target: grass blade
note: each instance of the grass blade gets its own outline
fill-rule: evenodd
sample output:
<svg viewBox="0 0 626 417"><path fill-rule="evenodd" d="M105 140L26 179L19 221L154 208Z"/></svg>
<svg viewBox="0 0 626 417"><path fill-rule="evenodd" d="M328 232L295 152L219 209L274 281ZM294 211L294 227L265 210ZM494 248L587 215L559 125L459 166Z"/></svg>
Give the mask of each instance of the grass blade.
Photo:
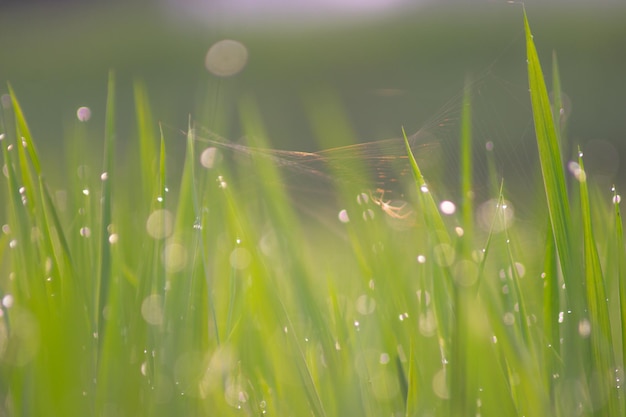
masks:
<svg viewBox="0 0 626 417"><path fill-rule="evenodd" d="M527 17L524 11L524 21L526 38L529 88L541 169L549 217L560 265L567 290L567 309L571 312L566 323L564 340L572 342L566 344L563 354L564 364L563 371L567 378L580 378L583 374L581 356L586 349L585 343L575 343L578 339L578 325L586 309L584 293L584 282L580 273L581 267L572 245L571 213L563 170L562 155L548 95L541 67Z"/></svg>
<svg viewBox="0 0 626 417"><path fill-rule="evenodd" d="M583 318L578 330L583 338L589 337L591 341L591 366L594 382L595 394L592 398L592 405L596 415L619 415L618 391L614 389L613 384L615 365L614 361L612 337L604 278L596 245L596 241L592 225L589 193L586 174L584 168L582 153L579 151L577 178L580 186L581 211L583 227L584 267L586 286L586 294L589 316Z"/></svg>

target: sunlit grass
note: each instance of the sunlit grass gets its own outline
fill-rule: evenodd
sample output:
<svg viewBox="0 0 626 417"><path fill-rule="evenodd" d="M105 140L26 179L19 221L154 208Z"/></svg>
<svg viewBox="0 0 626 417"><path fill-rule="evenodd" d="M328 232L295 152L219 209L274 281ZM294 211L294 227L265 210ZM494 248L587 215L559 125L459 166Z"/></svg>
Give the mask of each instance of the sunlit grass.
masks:
<svg viewBox="0 0 626 417"><path fill-rule="evenodd" d="M472 82L467 83L458 125L461 195L457 205L443 200L442 180L426 176L410 138L404 137L412 179L404 202L390 197L381 189L363 189L363 181L341 181L345 168L336 153L262 153L269 146L258 104L252 96L242 99L237 112L248 144L235 146L202 140L191 120L184 139L167 137L153 121L147 92L139 81L134 87L137 133L125 164L116 163L115 76L110 74L102 162L94 164L77 145L85 131L78 120L75 135L67 140L68 177L65 190L51 190L42 171L36 147L14 91L2 120L5 216L0 251L0 415L221 415L410 416L437 415L526 416L619 415L624 412L623 377L625 320L624 249L618 194L607 196L587 182L582 155L570 166L570 184L563 162L564 126L555 123L553 109L561 107L559 95L550 103L528 23L525 19L529 86L544 187L536 191L545 208L535 220L538 240L529 241L524 226L517 225L492 154L488 153L488 200L475 201L472 123ZM352 134L336 98L326 91L305 97L313 130L326 147L345 145ZM298 162L288 156L312 163L337 158L330 167L331 187L314 199L296 200L286 186L286 169ZM180 175L171 174L165 143L174 140L187 151ZM220 161L217 153L240 151L249 164ZM559 80L556 68L552 80L558 91Z"/></svg>

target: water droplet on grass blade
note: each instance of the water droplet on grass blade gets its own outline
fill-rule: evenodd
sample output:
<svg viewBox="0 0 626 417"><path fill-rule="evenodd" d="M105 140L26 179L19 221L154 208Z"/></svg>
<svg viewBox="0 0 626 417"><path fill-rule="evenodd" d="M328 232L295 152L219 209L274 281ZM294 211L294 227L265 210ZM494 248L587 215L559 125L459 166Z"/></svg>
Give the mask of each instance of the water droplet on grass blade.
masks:
<svg viewBox="0 0 626 417"><path fill-rule="evenodd" d="M437 328L437 324L436 319L432 311L429 309L424 313L420 314L418 321L418 328L420 333L425 337L431 337L435 335Z"/></svg>
<svg viewBox="0 0 626 417"><path fill-rule="evenodd" d="M447 215L451 215L455 213L456 209L456 207L454 203L450 201L446 200L445 200L440 203L440 210L443 214Z"/></svg>
<svg viewBox="0 0 626 417"><path fill-rule="evenodd" d="M515 315L511 312L506 312L503 317L503 321L505 325L510 326L514 324L515 322Z"/></svg>
<svg viewBox="0 0 626 417"><path fill-rule="evenodd" d="M12 307L13 307L14 301L14 299L12 295L10 294L6 294L2 299L2 306L8 309Z"/></svg>
<svg viewBox="0 0 626 417"><path fill-rule="evenodd" d="M587 319L583 319L579 322L578 327L578 331L581 337L586 338L590 337L591 331L591 324L589 320Z"/></svg>
<svg viewBox="0 0 626 417"><path fill-rule="evenodd" d="M347 211L348 210L343 209L339 211L338 218L341 223L348 223L350 219L349 218Z"/></svg>
<svg viewBox="0 0 626 417"><path fill-rule="evenodd" d="M580 182L582 182L586 181L586 174L584 170L582 169L578 163L574 161L570 161L568 164L568 169L573 176Z"/></svg>

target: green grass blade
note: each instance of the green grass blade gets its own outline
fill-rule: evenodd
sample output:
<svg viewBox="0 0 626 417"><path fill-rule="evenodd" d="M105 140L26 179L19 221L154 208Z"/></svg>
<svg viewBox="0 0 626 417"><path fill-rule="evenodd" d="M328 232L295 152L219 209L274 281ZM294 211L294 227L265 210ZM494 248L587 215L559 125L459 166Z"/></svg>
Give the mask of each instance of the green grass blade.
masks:
<svg viewBox="0 0 626 417"><path fill-rule="evenodd" d="M623 226L621 211L619 207L620 196L613 186L614 226L614 232L617 263L617 279L619 283L618 289L619 294L621 339L622 345L621 356L622 364L626 364L626 280L624 276L626 269L626 261L624 241ZM626 399L622 398L622 411L626 410Z"/></svg>
<svg viewBox="0 0 626 417"><path fill-rule="evenodd" d="M575 267L573 255L569 238L571 234L570 227L571 219L560 148L552 116L552 112L540 64L526 15L524 15L526 35L529 85L533 114L541 167L551 223L555 236L555 240L559 253L561 265L566 276L570 279L576 275L570 273Z"/></svg>
<svg viewBox="0 0 626 417"><path fill-rule="evenodd" d="M100 229L98 234L99 244L98 270L95 318L95 329L104 339L104 309L107 303L111 274L111 255L108 228L112 221L112 182L115 153L115 136L116 132L115 117L115 90L116 86L114 71L109 71L106 110L103 166L102 189L100 204L100 218L99 223Z"/></svg>
<svg viewBox="0 0 626 417"><path fill-rule="evenodd" d="M154 183L154 173L158 163L157 156L156 135L154 129L154 123L147 91L143 82L136 80L133 84L135 105L135 111L137 122L137 130L139 145L139 162L141 177L143 194L144 198L150 198L155 190L151 189Z"/></svg>
<svg viewBox="0 0 626 417"><path fill-rule="evenodd" d="M579 328L582 337L591 339L591 362L595 381L593 385L597 392L592 401L593 407L596 415L619 415L619 404L618 393L613 385L615 365L614 361L612 336L604 278L596 245L592 221L588 185L581 152L579 152L578 164L580 171L576 174L580 187L581 211L583 227L584 265L588 311L589 316L584 318Z"/></svg>
<svg viewBox="0 0 626 417"><path fill-rule="evenodd" d="M585 310L584 286L579 259L572 246L571 212L567 192L560 147L552 115L552 111L541 67L525 11L524 20L526 37L528 72L530 95L541 169L548 211L560 265L567 289L567 309L571 312L565 324L566 330L565 340L569 340L564 351L564 373L572 377L580 377L583 372L580 354L585 350L584 343L574 343L578 338L578 324L582 318Z"/></svg>
<svg viewBox="0 0 626 417"><path fill-rule="evenodd" d="M413 154L404 129L402 129L403 136L410 166L416 183L420 205L428 233L430 254L434 262L434 266L432 282L433 288L433 303L436 314L438 337L444 362L449 355L458 361L458 356L454 358L455 354L451 349L457 349L456 340L462 341L463 337L459 331L458 320L455 325L454 311L458 297L455 286L452 281L452 275L451 266L456 255L452 244L452 240L439 211L433 196ZM465 379L452 379L445 367L447 388L456 395L465 392ZM463 373L464 363L457 363L450 366L458 366L455 372ZM454 412L455 407L465 407L463 401L459 404L453 401L449 404ZM462 399L466 396L462 394Z"/></svg>
<svg viewBox="0 0 626 417"><path fill-rule="evenodd" d="M460 143L461 165L460 173L461 177L461 215L464 232L463 236L465 241L471 243L474 235L473 226L475 220L474 213L473 157L472 116L471 93L471 83L469 79L465 82L465 88L462 107ZM468 257L471 246L465 245L463 256Z"/></svg>
<svg viewBox="0 0 626 417"><path fill-rule="evenodd" d="M16 122L17 143L26 149L28 153L36 175L41 175L41 168L39 160L29 128L20 105L14 92L10 84L8 87Z"/></svg>
<svg viewBox="0 0 626 417"><path fill-rule="evenodd" d="M556 52L553 52L552 57L552 70L553 92L553 117L556 134L562 150L566 153L568 151L568 147L566 131L566 117L563 103L561 87L561 82L558 61ZM567 153L562 156L567 157Z"/></svg>

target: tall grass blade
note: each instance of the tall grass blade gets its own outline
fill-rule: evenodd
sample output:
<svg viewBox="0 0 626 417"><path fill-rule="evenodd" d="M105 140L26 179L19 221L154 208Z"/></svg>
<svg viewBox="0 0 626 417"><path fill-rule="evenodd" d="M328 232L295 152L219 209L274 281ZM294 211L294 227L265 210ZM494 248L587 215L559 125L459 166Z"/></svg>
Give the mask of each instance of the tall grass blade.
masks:
<svg viewBox="0 0 626 417"><path fill-rule="evenodd" d="M137 132L139 144L139 161L141 177L141 183L142 196L146 199L151 197L154 190L150 189L155 182L154 173L158 166L156 136L154 129L154 123L147 92L143 82L137 80L133 83L135 106L135 111L137 122Z"/></svg>
<svg viewBox="0 0 626 417"><path fill-rule="evenodd" d="M552 55L552 73L553 89L552 93L553 103L553 118L556 135L562 151L565 152L562 156L567 159L568 145L566 131L566 120L561 87L561 82L557 56L555 51Z"/></svg>
<svg viewBox="0 0 626 417"><path fill-rule="evenodd" d="M586 286L586 294L589 316L582 319L579 330L583 338L591 338L591 356L590 360L593 391L592 404L595 415L619 415L619 405L618 392L613 385L615 368L612 336L604 278L596 245L596 241L593 228L587 179L584 167L582 154L579 150L577 179L580 187L581 212L583 227L584 267Z"/></svg>
<svg viewBox="0 0 626 417"><path fill-rule="evenodd" d="M622 360L622 368L626 362L626 280L624 276L626 269L626 258L625 253L626 249L624 243L623 222L619 205L621 197L613 186L614 224L614 232L617 263L617 279L619 283L618 289L619 293L620 317L621 343L621 358L617 357ZM626 399L622 397L621 402L622 412L626 411Z"/></svg>
<svg viewBox="0 0 626 417"><path fill-rule="evenodd" d="M474 235L473 226L475 220L474 213L473 156L472 118L471 91L472 82L467 78L465 85L462 108L461 123L460 147L461 163L460 175L461 181L461 211L462 223L464 231L463 236L465 241L471 245L464 245L464 251L463 256L466 257L469 253Z"/></svg>
<svg viewBox="0 0 626 417"><path fill-rule="evenodd" d="M112 180L114 173L116 123L115 112L115 72L109 71L106 110L103 165L102 190L100 202L100 214L99 225L100 229L98 234L99 244L99 253L97 267L97 286L95 318L95 330L104 341L104 310L108 299L111 276L111 253L110 244L108 240L109 228L112 222Z"/></svg>
<svg viewBox="0 0 626 417"><path fill-rule="evenodd" d="M452 281L452 273L450 268L456 255L452 244L452 240L447 230L432 194L414 156L404 129L402 129L403 136L411 170L415 180L421 208L428 235L430 256L434 261L432 283L433 303L436 314L437 329L442 357L442 363L446 363L456 340L460 338L459 334L455 334L456 328L454 324L457 319L454 315L460 313L454 310L457 299L456 289ZM447 389L456 394L465 392L465 380L453 380L444 364L443 370L446 376ZM464 366L460 362L451 366ZM454 412L455 404L451 403Z"/></svg>
<svg viewBox="0 0 626 417"><path fill-rule="evenodd" d="M552 111L541 67L526 14L524 11L524 21L526 38L529 88L541 169L549 217L559 261L567 290L567 309L571 312L565 325L564 345L563 354L565 379L582 377L584 373L582 367L581 356L586 349L584 343L578 343L578 325L586 309L584 293L584 282L580 273L581 266L572 245L573 236L570 209L562 161L562 155L552 115Z"/></svg>

